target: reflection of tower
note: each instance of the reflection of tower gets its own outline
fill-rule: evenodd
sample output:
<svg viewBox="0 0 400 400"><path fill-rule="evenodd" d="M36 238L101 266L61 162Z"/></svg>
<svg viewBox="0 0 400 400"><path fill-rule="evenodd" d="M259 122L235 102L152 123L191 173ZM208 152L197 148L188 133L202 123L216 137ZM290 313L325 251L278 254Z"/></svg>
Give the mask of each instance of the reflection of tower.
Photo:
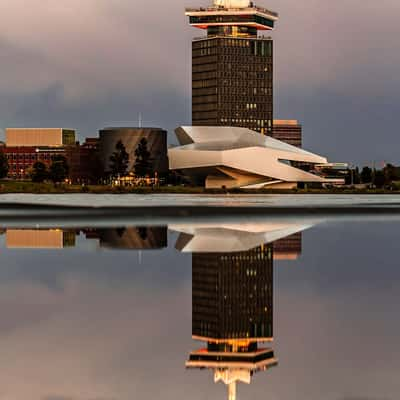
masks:
<svg viewBox="0 0 400 400"><path fill-rule="evenodd" d="M244 0L216 0L211 7L186 10L186 14L189 18L191 26L207 31L207 36L192 41L192 125L224 126L234 126L245 127L272 136L273 114L273 44L272 39L258 36L258 31L269 31L273 29L278 17L276 13L264 8L254 6L252 2Z"/></svg>
<svg viewBox="0 0 400 400"><path fill-rule="evenodd" d="M194 253L192 261L193 265L193 338L207 343L207 347L193 352L185 365L189 368L206 368L214 370L214 382L223 381L229 388L229 400L236 399L236 386L238 382L250 383L252 375L258 371L265 370L277 364L273 350L269 348L262 348L258 345L263 342L271 342L273 338L273 259L271 246L261 246L252 250L234 253Z"/></svg>

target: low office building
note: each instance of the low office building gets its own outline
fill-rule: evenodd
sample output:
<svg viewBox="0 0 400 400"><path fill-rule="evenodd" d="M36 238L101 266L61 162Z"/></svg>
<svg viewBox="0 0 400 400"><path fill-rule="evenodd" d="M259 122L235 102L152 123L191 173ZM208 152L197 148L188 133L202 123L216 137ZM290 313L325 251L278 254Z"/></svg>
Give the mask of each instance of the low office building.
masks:
<svg viewBox="0 0 400 400"><path fill-rule="evenodd" d="M116 127L106 128L100 131L99 146L100 156L105 173L110 173L110 158L115 151L117 143L121 141L125 147L126 151L129 155L128 173L135 173L135 163L136 159L135 152L141 140L145 139L147 143L147 149L150 154L150 161L152 172L156 173L160 176L167 174L168 170L167 145L167 133L164 129L157 128Z"/></svg>
<svg viewBox="0 0 400 400"><path fill-rule="evenodd" d="M2 150L8 159L9 169L8 177L12 179L29 179L33 166L37 162L42 162L48 166L52 163L52 158L56 155L65 155L66 146L75 146L75 130L60 128L7 128L5 145Z"/></svg>
<svg viewBox="0 0 400 400"><path fill-rule="evenodd" d="M181 146L170 149L168 155L171 170L178 170L199 184L203 184L208 188L234 188L257 189L261 188L286 189L295 188L300 183L339 184L344 184L344 178L329 178L318 173L323 165L330 166L337 164L329 164L326 158L298 148L273 138L260 135L246 128L230 127L198 127L181 127L176 130L176 135Z"/></svg>
<svg viewBox="0 0 400 400"><path fill-rule="evenodd" d="M65 155L65 147L57 147L53 148L49 147L41 147L23 146L13 147L5 146L2 150L6 157L7 158L9 167L8 178L13 179L29 179L33 166L37 162L41 162L48 166L51 164L52 158L56 155Z"/></svg>
<svg viewBox="0 0 400 400"><path fill-rule="evenodd" d="M69 180L73 183L97 183L101 174L101 166L98 151L98 138L88 138L82 145L75 141L75 130L59 128L6 128L6 143L0 148L8 160L9 168L8 178L13 179L29 179L35 162L43 162L48 168L51 164L54 156L62 156L66 158L69 169Z"/></svg>
<svg viewBox="0 0 400 400"><path fill-rule="evenodd" d="M293 146L301 148L302 146L302 127L297 120L274 120L273 124L272 135L273 138L289 144Z"/></svg>
<svg viewBox="0 0 400 400"><path fill-rule="evenodd" d="M60 147L68 145L73 145L75 142L75 131L71 129L57 128L6 128L6 146L15 147Z"/></svg>

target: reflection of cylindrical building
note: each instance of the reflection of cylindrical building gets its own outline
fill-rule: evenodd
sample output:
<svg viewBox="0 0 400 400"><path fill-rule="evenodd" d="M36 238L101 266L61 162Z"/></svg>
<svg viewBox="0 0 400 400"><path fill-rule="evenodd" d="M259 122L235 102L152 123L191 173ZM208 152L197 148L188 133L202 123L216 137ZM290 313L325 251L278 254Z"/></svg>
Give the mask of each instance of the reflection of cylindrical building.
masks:
<svg viewBox="0 0 400 400"><path fill-rule="evenodd" d="M135 152L141 140L146 139L147 145L147 149L150 154L150 158L153 172L157 172L160 176L168 172L167 146L167 132L159 128L140 128L116 127L114 128L105 128L99 132L100 136L99 142L100 154L105 172L109 172L110 168L110 157L115 152L117 143L121 141L125 147L126 151L129 155L129 159L128 172L134 172L134 167L136 159Z"/></svg>
<svg viewBox="0 0 400 400"><path fill-rule="evenodd" d="M155 249L167 247L167 227L127 227L125 228L99 229L97 233L100 240L100 246L106 248L140 250Z"/></svg>
<svg viewBox="0 0 400 400"><path fill-rule="evenodd" d="M259 343L273 340L273 259L271 246L261 246L249 251L234 253L194 253L192 258L193 268L192 284L193 288L193 339L207 342L207 347L196 351L191 352L189 359L186 364L186 368L206 368L214 370L214 382L223 381L229 388L229 399L234 399L236 395L236 386L237 382L251 383L251 377L255 372L267 369L277 364L273 350L269 348L260 348Z"/></svg>

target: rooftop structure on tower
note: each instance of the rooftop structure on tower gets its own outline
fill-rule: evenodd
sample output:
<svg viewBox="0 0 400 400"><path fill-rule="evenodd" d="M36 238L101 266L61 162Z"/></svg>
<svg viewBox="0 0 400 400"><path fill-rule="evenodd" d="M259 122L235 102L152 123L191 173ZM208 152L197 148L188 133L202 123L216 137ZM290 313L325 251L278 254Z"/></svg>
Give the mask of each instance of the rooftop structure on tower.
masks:
<svg viewBox="0 0 400 400"><path fill-rule="evenodd" d="M205 8L186 8L186 14L190 19L190 24L194 27L202 29L207 29L209 36L221 34L225 35L230 34L233 36L257 36L257 30L272 30L276 21L278 20L278 14L265 8L259 7L247 0L214 0L213 6Z"/></svg>

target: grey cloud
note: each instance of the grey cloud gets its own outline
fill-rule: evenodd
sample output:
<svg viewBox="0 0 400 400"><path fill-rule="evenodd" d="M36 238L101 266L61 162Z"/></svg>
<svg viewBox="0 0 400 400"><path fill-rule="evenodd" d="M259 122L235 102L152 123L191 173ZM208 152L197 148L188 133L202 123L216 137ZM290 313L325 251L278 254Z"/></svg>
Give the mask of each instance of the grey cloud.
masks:
<svg viewBox="0 0 400 400"><path fill-rule="evenodd" d="M76 400L71 397L68 397L60 395L49 395L51 396L47 396L42 399L45 400Z"/></svg>
<svg viewBox="0 0 400 400"><path fill-rule="evenodd" d="M0 40L0 61L3 69L0 78L0 126L64 125L78 128L82 137L91 135L106 124L135 124L139 111L143 112L146 122L172 130L175 126L190 122L190 39L202 33L189 27L183 12L184 6L209 4L208 0L177 0L140 3L127 0L48 1L30 0L0 0L0 25L2 29ZM400 81L397 76L400 65L400 33L398 0L383 0L378 4L372 0L347 0L343 2L329 2L322 0L259 0L259 4L278 11L281 18L273 35L275 42L275 75L276 116L280 118L298 118L304 125L305 145L312 150L325 154L336 160L363 163L375 161L397 161L399 140L395 131L400 104Z"/></svg>
<svg viewBox="0 0 400 400"><path fill-rule="evenodd" d="M339 400L389 400L391 399L378 397L360 396L355 396L357 397L345 397Z"/></svg>

